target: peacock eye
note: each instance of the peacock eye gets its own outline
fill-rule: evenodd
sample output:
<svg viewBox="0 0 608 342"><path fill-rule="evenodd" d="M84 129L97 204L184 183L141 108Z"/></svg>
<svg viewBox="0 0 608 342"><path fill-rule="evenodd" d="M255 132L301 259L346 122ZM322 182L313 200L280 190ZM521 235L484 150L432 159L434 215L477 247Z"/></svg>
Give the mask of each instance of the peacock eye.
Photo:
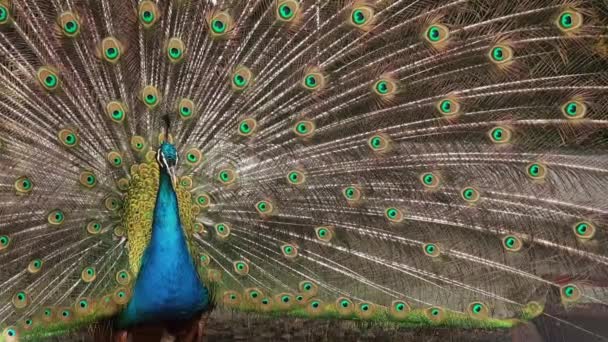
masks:
<svg viewBox="0 0 608 342"><path fill-rule="evenodd" d="M116 274L115 279L118 284L122 285L126 285L130 283L131 277L129 272L125 270L119 270Z"/></svg>
<svg viewBox="0 0 608 342"><path fill-rule="evenodd" d="M434 24L427 28L425 35L425 39L432 44L435 45L445 41L449 35L449 31L446 26L438 24Z"/></svg>
<svg viewBox="0 0 608 342"><path fill-rule="evenodd" d="M367 20L367 19L364 12L358 9L356 10L354 10L352 14L352 18L353 22L357 25L361 25L365 23Z"/></svg>
<svg viewBox="0 0 608 342"><path fill-rule="evenodd" d="M170 61L174 63L176 63L182 60L184 56L185 45L181 39L175 37L170 39L167 45L167 55Z"/></svg>
<svg viewBox="0 0 608 342"><path fill-rule="evenodd" d="M498 144L503 144L509 142L511 139L511 131L506 128L502 127L494 127L496 128L492 128L489 132L489 135L492 142Z"/></svg>
<svg viewBox="0 0 608 342"><path fill-rule="evenodd" d="M296 135L304 138L312 136L314 132L316 127L312 121L304 120L300 121L299 121L293 126L293 130Z"/></svg>
<svg viewBox="0 0 608 342"><path fill-rule="evenodd" d="M113 167L118 168L122 166L123 160L121 154L117 152L113 151L110 151L107 156L107 160Z"/></svg>
<svg viewBox="0 0 608 342"><path fill-rule="evenodd" d="M17 192L22 193L28 193L32 191L33 185L32 181L27 177L25 176L21 176L23 177L20 177L15 181L14 186Z"/></svg>
<svg viewBox="0 0 608 342"><path fill-rule="evenodd" d="M376 83L376 87L375 87L378 93L384 95L388 93L389 89L388 83L385 81L380 81Z"/></svg>
<svg viewBox="0 0 608 342"><path fill-rule="evenodd" d="M139 19L144 28L149 28L153 26L158 20L159 15L159 11L157 5L153 2L148 0L144 0L139 3L138 11L139 15Z"/></svg>
<svg viewBox="0 0 608 342"><path fill-rule="evenodd" d="M134 136L131 138L130 145L131 147L134 151L139 152L143 151L146 146L146 142L144 138L141 136Z"/></svg>
<svg viewBox="0 0 608 342"><path fill-rule="evenodd" d="M292 22L299 10L300 2L293 0L285 0L280 2L279 0L276 12L277 17L280 21L287 22Z"/></svg>
<svg viewBox="0 0 608 342"><path fill-rule="evenodd" d="M324 83L324 78L322 74L318 73L314 72L316 73L312 73L305 75L303 84L306 89L311 90L316 90L320 88Z"/></svg>
<svg viewBox="0 0 608 342"><path fill-rule="evenodd" d="M52 225L60 225L64 222L65 218L64 213L60 210L57 209L50 212L47 217L48 223Z"/></svg>
<svg viewBox="0 0 608 342"><path fill-rule="evenodd" d="M437 307L432 307L426 310L427 316L427 317L433 321L439 321L441 320L443 315L443 311L441 308Z"/></svg>
<svg viewBox="0 0 608 342"><path fill-rule="evenodd" d="M54 87L56 85L57 81L57 80L56 76L52 75L50 75L45 78L45 85L50 88Z"/></svg>
<svg viewBox="0 0 608 342"><path fill-rule="evenodd" d="M169 48L169 54L172 59L176 59L180 57L182 53L180 49L173 47L174 48Z"/></svg>
<svg viewBox="0 0 608 342"><path fill-rule="evenodd" d="M432 243L428 243L424 245L423 248L425 255L432 257L437 257L441 255L440 249L436 244Z"/></svg>
<svg viewBox="0 0 608 342"><path fill-rule="evenodd" d="M94 267L85 267L81 273L81 278L84 282L89 283L95 280L96 276L96 271Z"/></svg>
<svg viewBox="0 0 608 342"><path fill-rule="evenodd" d="M298 255L298 251L296 247L295 246L290 244L286 244L281 247L281 250L284 256L288 258L294 258Z"/></svg>
<svg viewBox="0 0 608 342"><path fill-rule="evenodd" d="M503 238L502 243L504 248L509 252L516 252L520 251L523 246L523 244L521 240L516 236L512 235L508 235Z"/></svg>
<svg viewBox="0 0 608 342"><path fill-rule="evenodd" d="M102 228L102 224L97 221L91 221L87 223L86 228L87 232L90 234L95 235L100 233Z"/></svg>
<svg viewBox="0 0 608 342"><path fill-rule="evenodd" d="M325 242L329 242L333 237L333 228L331 227L326 226L322 226L320 227L316 227L315 230L316 235L318 239Z"/></svg>
<svg viewBox="0 0 608 342"><path fill-rule="evenodd" d="M80 32L80 23L78 19L74 13L69 11L61 14L58 19L58 22L62 30L63 35L70 38L76 37Z"/></svg>
<svg viewBox="0 0 608 342"><path fill-rule="evenodd" d="M121 208L122 206L122 201L115 197L111 195L110 195L104 200L104 204L107 210L114 211L115 211Z"/></svg>
<svg viewBox="0 0 608 342"><path fill-rule="evenodd" d="M150 109L154 109L160 102L160 94L157 88L154 86L149 85L144 88L141 93L141 98L145 105Z"/></svg>
<svg viewBox="0 0 608 342"><path fill-rule="evenodd" d="M43 263L41 259L35 259L29 263L28 267L28 271L31 273L37 273L41 268Z"/></svg>
<svg viewBox="0 0 608 342"><path fill-rule="evenodd" d="M243 66L238 66L234 71L232 75L232 87L234 91L241 91L247 88L252 78L253 74L248 68Z"/></svg>
<svg viewBox="0 0 608 342"><path fill-rule="evenodd" d="M0 4L0 25L7 23L9 19L9 11L6 5L2 4Z"/></svg>
<svg viewBox="0 0 608 342"><path fill-rule="evenodd" d="M0 249L3 249L8 247L10 243L10 239L9 237L5 235L1 235L0 238Z"/></svg>
<svg viewBox="0 0 608 342"><path fill-rule="evenodd" d="M58 134L58 136L60 143L67 147L75 147L78 143L79 139L74 130L68 129L62 129Z"/></svg>
<svg viewBox="0 0 608 342"><path fill-rule="evenodd" d="M374 11L371 7L367 6L358 6L353 8L350 14L349 23L353 26L363 30L369 30L372 19L374 15Z"/></svg>
<svg viewBox="0 0 608 342"><path fill-rule="evenodd" d="M154 14L150 11L143 11L141 17L142 21L146 22L144 23L149 23L153 21L154 19Z"/></svg>
<svg viewBox="0 0 608 342"><path fill-rule="evenodd" d="M288 182L293 185L300 185L304 183L306 179L306 178L303 172L298 170L293 170L288 173L287 178Z"/></svg>
<svg viewBox="0 0 608 342"><path fill-rule="evenodd" d="M223 238L227 238L230 234L230 228L228 224L224 223L219 223L215 225L215 229L218 236L218 237Z"/></svg>
<svg viewBox="0 0 608 342"><path fill-rule="evenodd" d="M199 258L199 259L201 266L206 266L210 264L211 260L211 258L206 254L201 254Z"/></svg>
<svg viewBox="0 0 608 342"><path fill-rule="evenodd" d="M124 121L126 114L126 108L123 103L122 103L118 101L112 101L107 104L105 109L107 114L113 122L120 123Z"/></svg>
<svg viewBox="0 0 608 342"><path fill-rule="evenodd" d="M542 164L538 163L534 163L527 166L527 175L533 179L543 179L546 175L547 170L545 166Z"/></svg>
<svg viewBox="0 0 608 342"><path fill-rule="evenodd" d="M72 34L78 30L78 23L75 21L74 20L67 22L64 26L65 33Z"/></svg>
<svg viewBox="0 0 608 342"><path fill-rule="evenodd" d="M269 215L273 213L274 208L273 204L269 201L268 201L263 200L256 203L256 209L260 215Z"/></svg>
<svg viewBox="0 0 608 342"><path fill-rule="evenodd" d="M226 12L217 12L208 17L207 21L212 38L220 38L225 37L233 30L234 26L234 21L232 17Z"/></svg>
<svg viewBox="0 0 608 342"><path fill-rule="evenodd" d="M40 84L48 91L52 91L56 90L59 86L59 77L57 73L53 68L49 67L41 67L37 72L37 78Z"/></svg>
<svg viewBox="0 0 608 342"><path fill-rule="evenodd" d="M201 206L201 207L205 207L209 206L210 202L210 198L208 194L202 194L198 196L197 196L196 200L197 204Z"/></svg>
<svg viewBox="0 0 608 342"><path fill-rule="evenodd" d="M436 188L439 184L439 178L435 174L431 172L427 172L427 173L422 174L420 178L424 186L428 188Z"/></svg>
<svg viewBox="0 0 608 342"><path fill-rule="evenodd" d="M473 302L468 305L467 311L470 317L474 318L475 319L484 319L488 317L489 311L487 307L484 303L478 302Z"/></svg>
<svg viewBox="0 0 608 342"><path fill-rule="evenodd" d="M509 46L500 44L502 45L497 45L492 48L489 53L490 60L494 63L497 64L503 64L513 59L513 50Z"/></svg>
<svg viewBox="0 0 608 342"><path fill-rule="evenodd" d="M352 312L354 308L352 301L350 299L343 297L341 297L336 300L335 305L336 309L340 312L339 313L344 315L352 313Z"/></svg>
<svg viewBox="0 0 608 342"><path fill-rule="evenodd" d="M586 113L587 109L586 105L584 103L577 101L570 101L568 102L562 106L562 112L564 116L569 119L578 119L584 117Z"/></svg>
<svg viewBox="0 0 608 342"><path fill-rule="evenodd" d="M352 202L358 201L361 197L361 189L360 191L357 187L351 186L344 189L343 190L343 196L345 197L347 201Z"/></svg>
<svg viewBox="0 0 608 342"><path fill-rule="evenodd" d="M238 129L238 133L243 136L251 136L255 130L257 126L257 122L255 119L251 118L246 118L240 122Z"/></svg>
<svg viewBox="0 0 608 342"><path fill-rule="evenodd" d="M461 195L464 200L470 203L473 203L478 201L480 196L478 191L474 188L470 187L466 187L468 188L464 188L461 192Z"/></svg>
<svg viewBox="0 0 608 342"><path fill-rule="evenodd" d="M387 150L388 150L388 146L389 144L387 139L382 135L375 135L368 139L368 144L371 149L376 152L383 152Z"/></svg>
<svg viewBox="0 0 608 342"><path fill-rule="evenodd" d="M187 120L191 118L194 112L194 103L190 100L186 98L181 98L178 104L178 111L179 117L183 120Z"/></svg>
<svg viewBox="0 0 608 342"><path fill-rule="evenodd" d="M82 171L80 175L79 180L81 184L82 185L88 188L92 188L96 186L97 180L96 175L89 171Z"/></svg>
<svg viewBox="0 0 608 342"><path fill-rule="evenodd" d="M117 63L121 56L122 50L122 45L116 38L112 37L108 37L102 40L101 47L102 52L103 50L103 59L108 62L112 64Z"/></svg>
<svg viewBox="0 0 608 342"><path fill-rule="evenodd" d="M573 31L581 27L583 23L583 16L579 12L572 10L566 10L559 14L557 21L557 25L560 30L564 32L568 32Z"/></svg>
<svg viewBox="0 0 608 342"><path fill-rule="evenodd" d="M217 178L221 184L222 183L224 185L228 185L234 183L236 176L236 172L231 169L223 169L219 171Z"/></svg>
<svg viewBox="0 0 608 342"><path fill-rule="evenodd" d="M576 236L581 239L586 240L593 238L596 232L596 230L595 225L590 222L586 221L583 221L576 223L573 228Z"/></svg>
<svg viewBox="0 0 608 342"><path fill-rule="evenodd" d="M249 272L249 266L246 262L242 261L235 261L233 265L235 272L239 275L244 276L248 274Z"/></svg>
<svg viewBox="0 0 608 342"><path fill-rule="evenodd" d="M29 304L29 298L25 291L19 291L13 296L12 303L14 307L18 309L22 309L28 306Z"/></svg>
<svg viewBox="0 0 608 342"><path fill-rule="evenodd" d="M226 30L226 25L222 20L218 19L214 19L212 22L212 28L215 33L220 34L225 32Z"/></svg>
<svg viewBox="0 0 608 342"><path fill-rule="evenodd" d="M202 152L197 148L192 148L188 150L187 150L185 154L187 164L191 166L192 167L199 165L202 161L203 157Z"/></svg>
<svg viewBox="0 0 608 342"><path fill-rule="evenodd" d="M117 48L113 47L110 47L105 50L106 56L108 59L112 60L116 59L119 55L119 52Z"/></svg>
<svg viewBox="0 0 608 342"><path fill-rule="evenodd" d="M577 286L573 284L568 284L561 287L560 291L562 299L563 300L567 302L572 302L576 301L580 298L582 294L581 291L578 286Z"/></svg>
<svg viewBox="0 0 608 342"><path fill-rule="evenodd" d="M437 103L436 108L437 108L441 115L448 117L449 116L453 116L459 113L460 111L460 105L456 100L452 99L442 99Z"/></svg>
<svg viewBox="0 0 608 342"><path fill-rule="evenodd" d="M386 209L384 214L387 219L392 222L397 223L401 222L403 219L403 214L399 209L392 207Z"/></svg>

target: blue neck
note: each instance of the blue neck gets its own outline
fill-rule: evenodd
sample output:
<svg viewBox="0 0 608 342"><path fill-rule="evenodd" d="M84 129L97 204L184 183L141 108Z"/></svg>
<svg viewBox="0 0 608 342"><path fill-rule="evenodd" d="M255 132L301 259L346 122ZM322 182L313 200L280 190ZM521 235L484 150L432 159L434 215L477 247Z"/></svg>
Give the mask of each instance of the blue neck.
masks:
<svg viewBox="0 0 608 342"><path fill-rule="evenodd" d="M154 213L151 240L144 253L139 273L132 291L132 297L127 307L121 314L119 318L119 326L127 326L147 322L188 319L192 317L198 312L208 308L210 299L208 289L202 284L189 251L180 221L177 197L172 185L171 177L161 168L159 187Z"/></svg>

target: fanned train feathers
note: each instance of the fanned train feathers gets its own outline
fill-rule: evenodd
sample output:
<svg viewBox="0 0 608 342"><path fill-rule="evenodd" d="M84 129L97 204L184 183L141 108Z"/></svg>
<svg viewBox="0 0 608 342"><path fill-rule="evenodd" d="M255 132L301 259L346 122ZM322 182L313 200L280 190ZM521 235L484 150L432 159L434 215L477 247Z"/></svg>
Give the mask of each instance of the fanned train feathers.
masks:
<svg viewBox="0 0 608 342"><path fill-rule="evenodd" d="M164 139L178 147L177 189L182 227L202 282L212 291L213 304L237 310L295 316L391 322L404 327L434 326L504 328L549 313L544 309L559 302L567 308L606 306L608 194L608 7L601 1L392 0L388 1L252 0L214 1L0 0L0 334L0 341L36 339L73 330L116 315L127 305L151 231L158 180L157 148ZM600 335L570 321L587 337ZM164 115L170 117L170 132L164 132Z"/></svg>

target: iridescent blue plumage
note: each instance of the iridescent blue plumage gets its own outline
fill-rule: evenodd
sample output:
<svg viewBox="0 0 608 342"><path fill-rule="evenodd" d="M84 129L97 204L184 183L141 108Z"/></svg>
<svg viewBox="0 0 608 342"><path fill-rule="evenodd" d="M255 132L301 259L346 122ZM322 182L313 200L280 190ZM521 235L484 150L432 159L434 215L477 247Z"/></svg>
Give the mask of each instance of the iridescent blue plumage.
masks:
<svg viewBox="0 0 608 342"><path fill-rule="evenodd" d="M145 322L188 319L209 306L210 299L208 290L200 280L191 257L180 221L177 197L172 184L171 178L166 169L161 166L159 187L153 219L152 235L150 243L145 250L140 271L134 287L132 297L126 309L119 317L119 326L128 326ZM171 152L173 145L166 143L162 143L160 153Z"/></svg>

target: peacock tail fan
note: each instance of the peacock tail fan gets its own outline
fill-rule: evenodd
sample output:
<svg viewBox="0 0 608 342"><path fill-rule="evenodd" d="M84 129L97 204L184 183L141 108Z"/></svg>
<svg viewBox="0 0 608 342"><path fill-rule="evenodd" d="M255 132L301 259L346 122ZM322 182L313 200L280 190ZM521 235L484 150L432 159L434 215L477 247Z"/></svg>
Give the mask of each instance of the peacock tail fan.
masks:
<svg viewBox="0 0 608 342"><path fill-rule="evenodd" d="M0 334L0 341L34 340L83 328L98 321L120 317L125 326L164 318L143 309L147 297L162 297L167 316L184 307L190 313L208 311L212 306L277 316L351 320L414 327L508 328L541 315L552 317L547 304L586 310L608 304L608 152L608 8L605 1L393 0L368 1L274 0L130 0L0 0ZM587 337L598 334L565 319Z"/></svg>

